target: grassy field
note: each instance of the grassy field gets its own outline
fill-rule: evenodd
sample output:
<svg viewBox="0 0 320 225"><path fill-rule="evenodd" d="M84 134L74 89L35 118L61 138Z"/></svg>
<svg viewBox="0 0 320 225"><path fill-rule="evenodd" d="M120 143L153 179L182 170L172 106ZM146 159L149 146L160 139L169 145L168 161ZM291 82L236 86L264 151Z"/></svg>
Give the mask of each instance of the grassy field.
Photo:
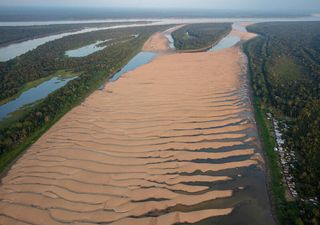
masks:
<svg viewBox="0 0 320 225"><path fill-rule="evenodd" d="M283 83L283 84L296 80L301 80L305 79L303 71L301 67L297 64L290 58L288 57L283 56L278 58L277 58L273 64L272 62L271 72L270 74L275 82Z"/></svg>

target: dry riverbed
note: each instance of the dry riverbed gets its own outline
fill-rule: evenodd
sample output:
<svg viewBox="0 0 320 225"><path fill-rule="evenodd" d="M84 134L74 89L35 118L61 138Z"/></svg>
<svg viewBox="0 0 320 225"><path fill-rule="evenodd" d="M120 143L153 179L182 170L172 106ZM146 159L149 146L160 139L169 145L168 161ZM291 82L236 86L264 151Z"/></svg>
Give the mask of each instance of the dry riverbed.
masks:
<svg viewBox="0 0 320 225"><path fill-rule="evenodd" d="M273 224L268 206L263 169L264 165L255 134L256 130L248 95L245 71L245 59L239 47L234 47L216 52L172 54L163 54L148 64L126 74L115 82L108 83L104 90L95 91L85 102L68 113L32 146L17 162L3 179L0 189L0 224L71 224L150 225L170 225L182 223L193 223L211 220L215 222L226 221L222 224L246 224ZM162 33L157 33L144 45L144 50L162 52L168 50L168 42Z"/></svg>

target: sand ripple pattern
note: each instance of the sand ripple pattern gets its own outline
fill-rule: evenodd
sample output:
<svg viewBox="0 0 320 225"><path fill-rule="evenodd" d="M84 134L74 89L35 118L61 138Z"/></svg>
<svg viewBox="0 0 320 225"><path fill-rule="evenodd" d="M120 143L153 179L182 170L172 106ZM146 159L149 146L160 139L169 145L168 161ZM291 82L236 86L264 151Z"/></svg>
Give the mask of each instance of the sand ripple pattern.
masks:
<svg viewBox="0 0 320 225"><path fill-rule="evenodd" d="M235 204L217 207L214 202L224 199L229 199L241 189L232 185L228 188L215 188L217 184L232 183L235 178L242 175L238 172L240 168L257 167L262 164L256 150L256 139L249 134L254 132L254 122L252 118L247 89L242 73L243 59L239 48L234 48L214 53L175 54L161 56L151 63L127 74L116 82L107 84L105 90L95 92L81 105L72 110L34 144L17 162L2 181L0 189L0 224L54 224L169 225L184 223L195 223L208 218L224 216L233 212ZM229 175L220 175L220 171L230 171Z"/></svg>

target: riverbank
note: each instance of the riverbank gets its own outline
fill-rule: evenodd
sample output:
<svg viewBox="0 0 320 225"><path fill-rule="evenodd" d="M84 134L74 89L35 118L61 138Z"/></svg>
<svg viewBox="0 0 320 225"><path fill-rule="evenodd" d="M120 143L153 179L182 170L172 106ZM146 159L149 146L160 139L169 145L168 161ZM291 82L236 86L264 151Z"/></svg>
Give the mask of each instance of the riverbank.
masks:
<svg viewBox="0 0 320 225"><path fill-rule="evenodd" d="M315 145L311 144L317 139L317 134L311 132L307 135L305 130L299 134L293 133L302 128L305 129L307 123L310 130L312 122L317 120L311 118L309 122L305 122L296 123L301 119L300 112L305 110L308 100L306 100L311 98L313 86L304 87L305 81L299 80L299 77L305 77L302 79L311 79L304 76L302 70L298 67L303 65L305 70L311 68L318 63L311 64L305 63L306 61L303 49L312 49L312 40L311 36L317 33L316 31L301 32L304 30L316 30L320 27L316 23L277 23L263 24L250 27L250 30L262 35L244 45L244 49L249 58L249 66L252 85L255 95L255 102L256 116L268 163L270 186L275 214L279 220L279 224L306 224L311 223L318 218L318 209L317 194L309 195L305 193L312 193L300 188L305 185L316 190L316 186L310 185L312 179L303 182L299 181L302 173L307 178L305 171L312 171L310 177L314 177L315 170L311 170L312 164L316 169L317 161L312 162L310 161L304 166L301 165L304 159L316 158L317 148L310 150ZM303 88L305 90L309 90L308 93L296 93L296 89ZM286 60L282 61L279 55L286 51ZM298 61L293 62L292 58L298 55L300 57ZM282 67L276 67L269 62L276 62ZM305 134L310 142L302 141ZM283 72L285 68L288 71L293 71L295 74ZM287 98L287 93L291 93L290 96L293 100ZM297 87L292 87L292 83L297 84ZM306 35L301 38L300 33ZM291 40L282 42L278 40ZM317 107L313 106L309 108L315 109ZM274 26L274 25L279 26L277 30ZM312 181L317 183L317 178ZM312 115L312 109L311 112L307 115ZM298 101L295 99L304 99ZM309 136L311 133L315 136ZM309 84L313 84L312 80Z"/></svg>

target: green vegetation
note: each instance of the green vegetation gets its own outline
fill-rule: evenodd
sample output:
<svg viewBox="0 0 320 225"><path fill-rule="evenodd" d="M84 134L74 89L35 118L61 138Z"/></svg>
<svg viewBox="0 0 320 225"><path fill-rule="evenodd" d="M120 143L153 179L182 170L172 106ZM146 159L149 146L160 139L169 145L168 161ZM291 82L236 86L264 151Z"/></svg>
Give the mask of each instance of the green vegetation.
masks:
<svg viewBox="0 0 320 225"><path fill-rule="evenodd" d="M5 63L0 78L2 80L1 87L3 91L8 93L8 89L15 81L20 81L17 87L18 91L28 83L52 75L54 71L59 71L64 69L73 73L78 73L79 77L69 82L63 87L52 93L46 98L34 106L27 109L27 113L23 113L7 126L0 128L0 169L1 171L21 153L25 149L35 141L50 127L66 113L75 106L79 104L91 93L102 85L111 76L123 67L134 55L138 53L146 40L156 31L168 29L168 26L150 26L152 27L130 28L96 32L68 37L48 43L18 58ZM112 44L108 45L105 49L83 58L69 58L64 56L64 51L103 39L113 39ZM14 73L11 71L29 71L29 73L16 73L14 79L7 75ZM140 34L136 38L131 35ZM27 66L29 62L30 71Z"/></svg>
<svg viewBox="0 0 320 225"><path fill-rule="evenodd" d="M287 57L278 57L280 58L276 59L271 68L270 74L273 76L273 79L280 83L286 84L287 82L303 80L304 78L302 68L294 62L291 58Z"/></svg>
<svg viewBox="0 0 320 225"><path fill-rule="evenodd" d="M256 116L260 131L270 170L273 200L277 216L281 224L299 224L314 225L320 223L320 206L311 200L320 195L320 166L319 162L320 158L320 100L320 22L284 22L282 23L263 23L250 26L247 30L260 34L260 36L246 43L244 49L249 59L249 66L251 77L251 81L255 98ZM283 179L280 169L278 154L273 149L275 145L272 123L266 119L266 112L272 112L276 118L286 122L288 129L284 132L285 144L285 149L294 150L297 156L295 163L290 172L294 175L299 196L295 201L288 201L285 195L286 188L283 183Z"/></svg>
<svg viewBox="0 0 320 225"><path fill-rule="evenodd" d="M0 100L2 100L12 96L20 91L26 83L48 76L58 71L65 70L74 72L91 71L98 71L107 65L111 59L108 56L108 51L112 46L121 45L121 42L128 41L135 39L132 35L141 33L144 28L139 28L106 30L69 36L48 43L40 46L36 49L16 58L4 63L0 63ZM106 44L110 47L89 56L80 58L70 58L65 55L65 51L78 48L90 44L94 43L98 40L107 40L109 39L113 39ZM143 38L145 36L143 35L137 39Z"/></svg>
<svg viewBox="0 0 320 225"><path fill-rule="evenodd" d="M172 35L177 50L206 50L210 48L214 45L231 31L231 23L205 23L203 24L195 24L187 25L173 32Z"/></svg>

